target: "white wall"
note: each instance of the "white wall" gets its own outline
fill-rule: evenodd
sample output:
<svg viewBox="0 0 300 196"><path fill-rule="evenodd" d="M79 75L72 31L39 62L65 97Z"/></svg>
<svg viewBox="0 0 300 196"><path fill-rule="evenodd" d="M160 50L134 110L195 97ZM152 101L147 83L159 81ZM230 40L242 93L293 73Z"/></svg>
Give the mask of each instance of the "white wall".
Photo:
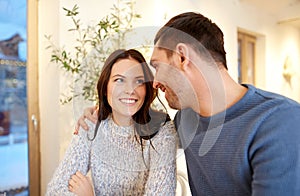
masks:
<svg viewBox="0 0 300 196"><path fill-rule="evenodd" d="M53 173L53 168L59 163L59 155L58 155L60 144L60 132L59 119L64 117L59 115L59 109L60 107L58 103L59 95L59 83L60 79L58 70L56 66L50 65L49 61L50 59L49 52L45 50L48 43L45 38L44 35L52 34L54 42L58 40L59 28L58 29L59 19L59 5L58 1L39 1L39 38L39 85L40 101L39 99L40 107L40 125L41 133L40 131L41 163L41 187L42 193L44 196L45 187L49 179Z"/></svg>
<svg viewBox="0 0 300 196"><path fill-rule="evenodd" d="M286 25L278 25L275 17L248 5L243 5L239 0L192 0L188 1L176 0L167 0L141 1L137 0L136 9L137 13L141 14L142 18L137 21L136 26L152 26L151 28L163 25L168 19L176 14L187 11L198 11L212 19L223 30L225 37L225 46L227 53L227 58L230 74L237 79L237 29L240 28L259 34L264 41L259 47L260 54L266 54L261 63L261 76L266 77L259 82L259 87L275 92L282 93L299 101L300 99L299 87L300 47L300 32L297 28ZM66 20L62 7L72 8L74 4L79 4L81 21L87 24L98 20L107 14L112 6L113 1L97 0L80 0L66 1L53 0L49 1L39 1L39 81L41 125L41 158L42 180L42 194L44 194L46 186L52 175L54 170L62 157L71 137L78 114L73 109L84 108L84 105L76 105L70 104L61 106L59 102L60 93L66 88L66 84L73 84L69 78L65 78L62 72L53 63L49 63L50 57L50 51L45 49L48 43L43 35L52 35L54 43L71 49L74 42L67 30L70 26L70 21ZM282 77L283 64L287 55L291 56L294 68L298 73L292 78L292 87L287 86Z"/></svg>

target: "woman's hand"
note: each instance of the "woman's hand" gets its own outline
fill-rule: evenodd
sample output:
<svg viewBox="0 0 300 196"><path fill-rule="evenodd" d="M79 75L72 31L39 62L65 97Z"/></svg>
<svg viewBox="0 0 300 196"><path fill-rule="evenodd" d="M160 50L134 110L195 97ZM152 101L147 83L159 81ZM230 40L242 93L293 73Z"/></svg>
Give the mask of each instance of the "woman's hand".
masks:
<svg viewBox="0 0 300 196"><path fill-rule="evenodd" d="M69 191L70 191L79 196L94 196L94 192L91 180L86 176L84 176L81 172L77 171L74 175L72 175L69 181Z"/></svg>

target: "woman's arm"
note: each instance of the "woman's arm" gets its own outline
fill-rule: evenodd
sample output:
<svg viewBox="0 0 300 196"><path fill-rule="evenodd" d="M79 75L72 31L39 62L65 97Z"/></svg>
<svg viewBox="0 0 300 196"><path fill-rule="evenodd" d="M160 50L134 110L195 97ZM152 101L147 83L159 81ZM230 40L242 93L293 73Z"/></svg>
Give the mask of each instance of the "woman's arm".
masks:
<svg viewBox="0 0 300 196"><path fill-rule="evenodd" d="M55 195L75 195L69 191L69 181L72 175L79 171L85 175L89 169L90 157L90 150L91 142L87 139L91 132L91 131L87 132L81 129L80 129L78 135L74 135L70 144L65 154L64 159L60 163L53 176L53 177L48 185L46 195L52 196Z"/></svg>

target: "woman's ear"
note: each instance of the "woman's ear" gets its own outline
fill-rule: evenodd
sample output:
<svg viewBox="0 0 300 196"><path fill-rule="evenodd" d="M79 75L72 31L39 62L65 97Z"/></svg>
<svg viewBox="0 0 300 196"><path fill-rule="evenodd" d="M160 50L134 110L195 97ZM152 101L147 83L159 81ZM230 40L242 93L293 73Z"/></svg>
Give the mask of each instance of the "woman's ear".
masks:
<svg viewBox="0 0 300 196"><path fill-rule="evenodd" d="M186 69L189 63L189 49L186 44L182 43L179 43L178 45L177 43L176 50L179 56L180 65L181 69Z"/></svg>

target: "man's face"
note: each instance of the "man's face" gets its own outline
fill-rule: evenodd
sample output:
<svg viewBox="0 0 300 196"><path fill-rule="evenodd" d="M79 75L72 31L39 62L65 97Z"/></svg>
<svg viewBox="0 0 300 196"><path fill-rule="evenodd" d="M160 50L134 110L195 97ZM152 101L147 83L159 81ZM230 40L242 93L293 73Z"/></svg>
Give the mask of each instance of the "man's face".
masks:
<svg viewBox="0 0 300 196"><path fill-rule="evenodd" d="M156 70L153 83L153 87L156 88L160 88L164 93L165 91L165 97L168 102L169 106L174 109L182 109L182 100L179 99L180 95L182 92L182 86L180 85L180 81L182 81L182 73L180 73L179 65L176 64L179 64L170 57L168 58L166 50L156 47L154 47L150 63L155 69Z"/></svg>

